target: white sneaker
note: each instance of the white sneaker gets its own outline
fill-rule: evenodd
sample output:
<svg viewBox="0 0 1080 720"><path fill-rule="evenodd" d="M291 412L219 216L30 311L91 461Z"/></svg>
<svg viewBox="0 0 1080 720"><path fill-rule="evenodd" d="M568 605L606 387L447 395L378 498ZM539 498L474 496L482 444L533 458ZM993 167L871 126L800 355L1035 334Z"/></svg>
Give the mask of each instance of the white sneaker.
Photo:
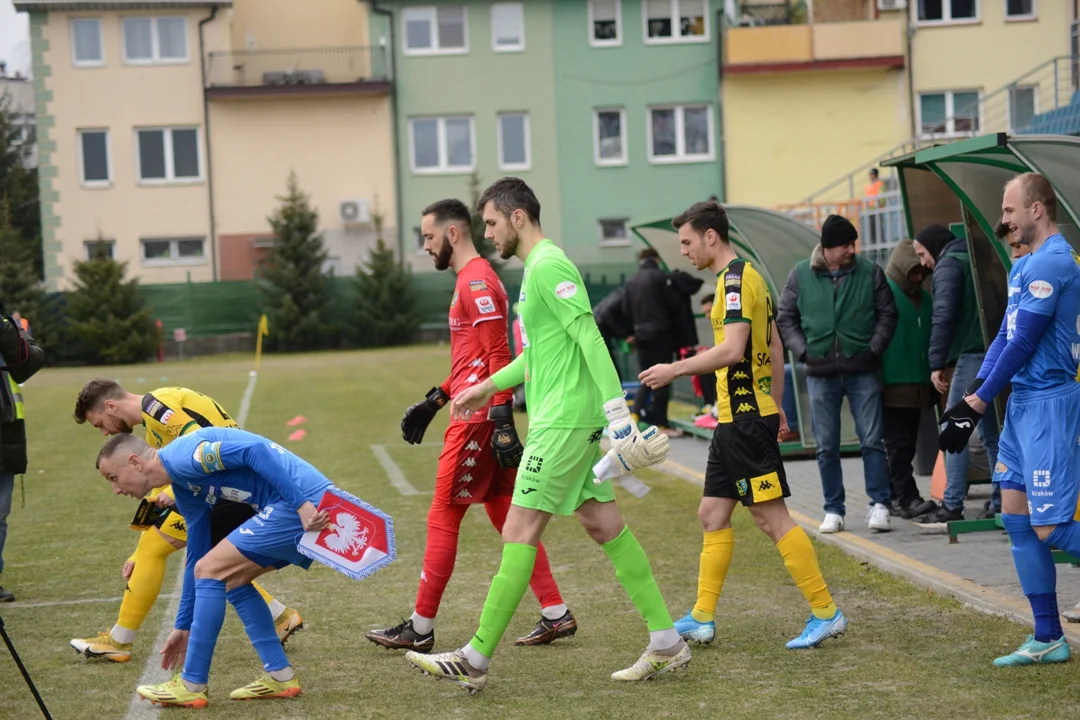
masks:
<svg viewBox="0 0 1080 720"><path fill-rule="evenodd" d="M870 507L868 514L868 529L879 532L887 532L891 530L889 508L883 504L877 503Z"/></svg>
<svg viewBox="0 0 1080 720"><path fill-rule="evenodd" d="M819 530L822 533L835 533L844 530L845 525L843 516L833 513L826 513L823 523L820 525Z"/></svg>

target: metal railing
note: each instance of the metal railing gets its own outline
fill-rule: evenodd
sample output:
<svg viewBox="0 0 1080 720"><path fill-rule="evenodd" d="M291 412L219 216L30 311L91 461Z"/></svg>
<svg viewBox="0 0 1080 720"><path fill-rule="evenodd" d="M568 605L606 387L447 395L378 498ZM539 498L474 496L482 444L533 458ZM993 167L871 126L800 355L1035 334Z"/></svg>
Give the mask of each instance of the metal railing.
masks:
<svg viewBox="0 0 1080 720"><path fill-rule="evenodd" d="M782 2L768 2L764 3L752 2L739 2L738 14L734 21L735 26L747 27L794 24L794 8L791 0L786 0Z"/></svg>
<svg viewBox="0 0 1080 720"><path fill-rule="evenodd" d="M859 235L859 253L884 268L897 242L907 236L902 199L899 189L886 184L887 189L874 196L842 201L826 201L778 207L781 211L819 231L827 216L834 214L845 217L857 228Z"/></svg>
<svg viewBox="0 0 1080 720"><path fill-rule="evenodd" d="M207 88L221 88L361 83L389 81L389 73L385 47L330 47L328 48L284 50L258 50L234 52L210 52L205 81Z"/></svg>

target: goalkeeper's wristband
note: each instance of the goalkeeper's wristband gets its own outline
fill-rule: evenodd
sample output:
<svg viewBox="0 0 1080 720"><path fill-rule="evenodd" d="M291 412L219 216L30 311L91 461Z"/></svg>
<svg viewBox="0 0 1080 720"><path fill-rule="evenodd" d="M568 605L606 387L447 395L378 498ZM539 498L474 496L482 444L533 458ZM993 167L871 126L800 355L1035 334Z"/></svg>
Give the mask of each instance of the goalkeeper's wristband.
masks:
<svg viewBox="0 0 1080 720"><path fill-rule="evenodd" d="M450 400L450 396L440 387L433 387L429 392L425 398L431 405L437 411L443 408Z"/></svg>
<svg viewBox="0 0 1080 720"><path fill-rule="evenodd" d="M626 399L621 396L608 401L604 404L603 408L607 421L609 425L619 421L625 420L631 417L630 411Z"/></svg>

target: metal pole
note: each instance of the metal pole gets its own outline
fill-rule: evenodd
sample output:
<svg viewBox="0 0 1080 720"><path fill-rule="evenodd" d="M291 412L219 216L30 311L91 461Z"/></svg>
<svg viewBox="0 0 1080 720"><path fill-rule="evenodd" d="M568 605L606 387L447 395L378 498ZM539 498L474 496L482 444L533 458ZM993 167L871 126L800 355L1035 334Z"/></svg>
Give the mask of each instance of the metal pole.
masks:
<svg viewBox="0 0 1080 720"><path fill-rule="evenodd" d="M9 651L16 663L26 683L30 689L44 717L48 720L53 720L47 709L27 670L23 664L20 657L14 647L5 629L2 617L0 617L0 633Z"/></svg>

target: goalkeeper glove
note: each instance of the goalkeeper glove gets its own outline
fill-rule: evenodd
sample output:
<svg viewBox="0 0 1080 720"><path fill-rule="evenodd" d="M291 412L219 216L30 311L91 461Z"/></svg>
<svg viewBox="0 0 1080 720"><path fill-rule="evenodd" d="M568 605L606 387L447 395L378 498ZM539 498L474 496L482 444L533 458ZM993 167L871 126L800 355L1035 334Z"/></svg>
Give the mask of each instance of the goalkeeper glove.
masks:
<svg viewBox="0 0 1080 720"><path fill-rule="evenodd" d="M488 412L488 419L496 422L492 437L491 448L500 468L507 469L518 468L522 457L523 448L516 430L513 418L512 401L503 404L492 406Z"/></svg>
<svg viewBox="0 0 1080 720"><path fill-rule="evenodd" d="M603 409L609 425L609 439L622 464L640 468L649 466L662 461L663 457L656 459L651 458L652 450L646 442L632 417L625 399L620 397L606 402ZM663 451L665 458L667 450L665 445Z"/></svg>
<svg viewBox="0 0 1080 720"><path fill-rule="evenodd" d="M670 449L670 438L655 426L651 426L641 434L642 442L646 451L644 455L634 456L625 454L613 446L607 455L615 460L625 473L632 473L634 470L662 463L666 458Z"/></svg>
<svg viewBox="0 0 1080 720"><path fill-rule="evenodd" d="M969 439L983 415L969 405L965 400L962 399L944 412L940 423L939 448L943 451L955 454L961 453L967 447Z"/></svg>
<svg viewBox="0 0 1080 720"><path fill-rule="evenodd" d="M412 444L420 444L427 428L437 412L451 399L440 387L435 387L430 390L425 399L410 406L405 412L401 424L403 439Z"/></svg>

